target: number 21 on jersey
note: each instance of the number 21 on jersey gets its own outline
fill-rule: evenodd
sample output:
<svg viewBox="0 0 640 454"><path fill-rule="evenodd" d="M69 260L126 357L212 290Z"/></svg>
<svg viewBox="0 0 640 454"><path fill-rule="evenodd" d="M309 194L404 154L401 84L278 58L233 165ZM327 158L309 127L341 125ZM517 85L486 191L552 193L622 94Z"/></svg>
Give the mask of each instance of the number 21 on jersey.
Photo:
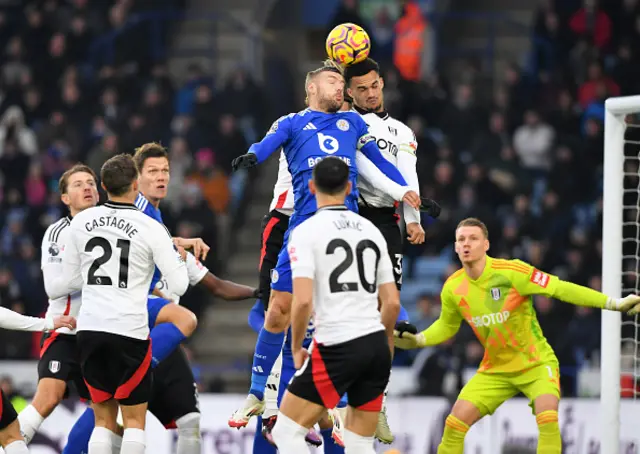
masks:
<svg viewBox="0 0 640 454"><path fill-rule="evenodd" d="M87 285L100 285L104 286L113 285L112 276L104 275L97 275L99 268L107 263L112 259L113 253L113 248L110 242L106 239L102 237L93 237L87 243L85 247L85 252L90 253L97 248L101 249L102 254L95 258L88 271L87 280ZM128 288L128 275L130 244L130 240L118 239L116 243L116 248L120 250L119 257L118 278L118 288Z"/></svg>

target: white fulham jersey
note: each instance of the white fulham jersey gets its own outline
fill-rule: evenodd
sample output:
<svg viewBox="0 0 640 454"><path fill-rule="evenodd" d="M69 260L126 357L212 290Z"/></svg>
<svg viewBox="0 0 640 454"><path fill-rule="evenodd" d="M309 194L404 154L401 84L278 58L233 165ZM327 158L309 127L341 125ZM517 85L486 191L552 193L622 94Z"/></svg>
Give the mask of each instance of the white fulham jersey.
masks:
<svg viewBox="0 0 640 454"><path fill-rule="evenodd" d="M73 218L69 227L70 233L64 261L65 275L70 281L69 286L74 287L81 278L82 302L77 323L78 331L92 331L105 332L138 339L147 339L149 334L147 304L149 288L156 264L175 294L183 295L189 284L185 263L175 249L170 235L164 226L139 210L134 205L109 201L102 206L86 209Z"/></svg>
<svg viewBox="0 0 640 454"><path fill-rule="evenodd" d="M270 205L269 211L277 210L289 216L293 215L294 197L292 182L292 177L288 169L288 163L285 155L283 151L280 151L278 175L276 183L274 187L274 196Z"/></svg>
<svg viewBox="0 0 640 454"><path fill-rule="evenodd" d="M196 286L201 282L209 271L207 267L200 262L192 253L187 252L186 266L190 286ZM155 288L161 292L164 296L172 301L176 304L179 304L180 296L173 292L169 285L169 282L162 276L156 285ZM149 298L154 298L154 295L149 295Z"/></svg>
<svg viewBox="0 0 640 454"><path fill-rule="evenodd" d="M71 218L65 217L48 227L42 240L41 249L41 267L43 274L43 278L45 289L48 295L50 294L50 285L63 274L63 260L67 247L70 231ZM81 302L81 292L74 292L55 299L49 299L49 304L45 318L51 318L55 316L68 315L77 318ZM68 328L61 328L56 331L63 334L75 334L75 330L71 330Z"/></svg>
<svg viewBox="0 0 640 454"><path fill-rule="evenodd" d="M418 144L415 135L411 129L402 122L391 117L387 112L373 113L365 113L359 112L369 127L370 134L374 137L383 156L398 169L407 182L408 186L419 194L420 190L416 167L417 158L416 153ZM360 173L357 184L360 195L360 203L374 208L386 208L393 207L395 203L394 198L382 189L379 184L366 180ZM404 214L406 223L420 222L420 212L405 203Z"/></svg>
<svg viewBox="0 0 640 454"><path fill-rule="evenodd" d="M313 278L314 298L315 341L324 345L340 344L384 329L378 307L378 285L395 282L386 242L379 230L368 220L340 205L320 208L315 215L302 223L292 231L288 245L293 278Z"/></svg>

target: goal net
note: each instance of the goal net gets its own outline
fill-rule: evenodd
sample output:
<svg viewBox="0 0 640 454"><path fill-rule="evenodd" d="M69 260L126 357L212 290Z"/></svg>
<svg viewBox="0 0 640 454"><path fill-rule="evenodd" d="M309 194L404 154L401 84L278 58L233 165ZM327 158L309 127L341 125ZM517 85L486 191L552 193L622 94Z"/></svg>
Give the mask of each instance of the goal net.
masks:
<svg viewBox="0 0 640 454"><path fill-rule="evenodd" d="M602 259L602 291L612 297L619 297L640 292L639 270L640 258L640 114L640 96L609 98L605 105L603 224ZM601 370L601 453L621 454L620 438L621 400L636 399L640 388L636 383L640 377L639 347L640 343L640 320L613 311L603 311L602 319Z"/></svg>

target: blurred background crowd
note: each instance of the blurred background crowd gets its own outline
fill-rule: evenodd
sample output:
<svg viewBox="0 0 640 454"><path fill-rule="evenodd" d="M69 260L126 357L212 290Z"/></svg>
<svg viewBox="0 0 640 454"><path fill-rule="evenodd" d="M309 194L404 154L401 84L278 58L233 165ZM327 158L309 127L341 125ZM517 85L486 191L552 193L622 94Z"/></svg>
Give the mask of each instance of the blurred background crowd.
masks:
<svg viewBox="0 0 640 454"><path fill-rule="evenodd" d="M637 54L640 50L640 5L637 0L542 0L525 25L526 49L502 65L487 67L483 57L448 57L441 48L446 38L435 1L327 1L330 12L316 28L318 39L310 38L315 65L322 56L322 41L334 24L355 21L369 31L374 43L372 56L382 63L387 111L413 128L418 140L418 163L422 194L439 202L443 209L439 220L424 219L428 239L422 247L406 247L403 301L419 329L427 328L439 315L441 282L458 266L452 247L454 228L466 216L480 217L489 226L492 256L518 258L573 282L600 289L602 247L602 183L604 101L608 96L636 94L640 81ZM239 63L222 75L195 61L184 61L178 78L163 55L147 44L148 35L168 46L178 31L169 21L130 23L146 11L188 11L190 2L177 0L126 0L91 2L87 0L48 0L10 3L0 9L0 305L32 315L41 315L47 306L39 265L41 235L49 224L65 214L56 192L58 176L78 159L97 170L114 153L129 152L146 141L160 141L168 147L171 159L170 197L162 208L166 223L177 236L201 236L212 248L208 265L213 271L234 279L227 260L239 250L247 234L259 236L259 219L245 213L264 193L257 182L265 180L266 200L276 173L261 168L251 175L231 175L230 161L261 136L275 117L300 109L303 94L298 69L286 68L280 56L266 52L263 75ZM582 365L599 365L600 313L589 308L576 308L541 296L534 301L541 327L562 363L565 395L576 395L576 372ZM415 355L399 354L395 362L416 368L420 394L440 395L447 390L447 377L461 375L466 367L476 367L483 354L470 329L463 329L453 342ZM38 354L38 338L4 331L0 333L0 358L28 358ZM408 56L400 52L410 31L419 31L420 53ZM203 314L206 296L193 290L183 302L198 314ZM245 255L254 274L258 250ZM630 159L628 173L637 173L637 162ZM636 242L630 242L626 254L635 255ZM636 195L625 203L637 206ZM457 1L451 0L448 10L454 11Z"/></svg>

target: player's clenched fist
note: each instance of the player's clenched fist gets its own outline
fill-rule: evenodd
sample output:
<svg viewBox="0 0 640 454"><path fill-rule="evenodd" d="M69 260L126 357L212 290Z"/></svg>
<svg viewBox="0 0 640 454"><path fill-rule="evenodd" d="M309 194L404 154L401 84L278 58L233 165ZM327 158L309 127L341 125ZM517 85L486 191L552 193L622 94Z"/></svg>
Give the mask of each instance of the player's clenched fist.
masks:
<svg viewBox="0 0 640 454"><path fill-rule="evenodd" d="M404 195L402 201L409 204L411 206L416 209L420 209L421 204L421 200L419 195L414 191L412 190L408 190Z"/></svg>
<svg viewBox="0 0 640 454"><path fill-rule="evenodd" d="M70 316L66 316L57 316L53 318L53 330L61 328L67 328L71 330L76 329L76 319Z"/></svg>
<svg viewBox="0 0 640 454"><path fill-rule="evenodd" d="M304 348L299 348L292 352L292 354L294 361L294 365L297 370L301 369L305 362L309 356L308 350Z"/></svg>
<svg viewBox="0 0 640 454"><path fill-rule="evenodd" d="M232 161L232 171L236 171L240 169L253 167L258 164L258 159L256 153L248 153L235 158Z"/></svg>
<svg viewBox="0 0 640 454"><path fill-rule="evenodd" d="M408 240L411 244L420 244L424 243L425 239L425 232L420 223L415 222L407 224L406 228L407 232Z"/></svg>

